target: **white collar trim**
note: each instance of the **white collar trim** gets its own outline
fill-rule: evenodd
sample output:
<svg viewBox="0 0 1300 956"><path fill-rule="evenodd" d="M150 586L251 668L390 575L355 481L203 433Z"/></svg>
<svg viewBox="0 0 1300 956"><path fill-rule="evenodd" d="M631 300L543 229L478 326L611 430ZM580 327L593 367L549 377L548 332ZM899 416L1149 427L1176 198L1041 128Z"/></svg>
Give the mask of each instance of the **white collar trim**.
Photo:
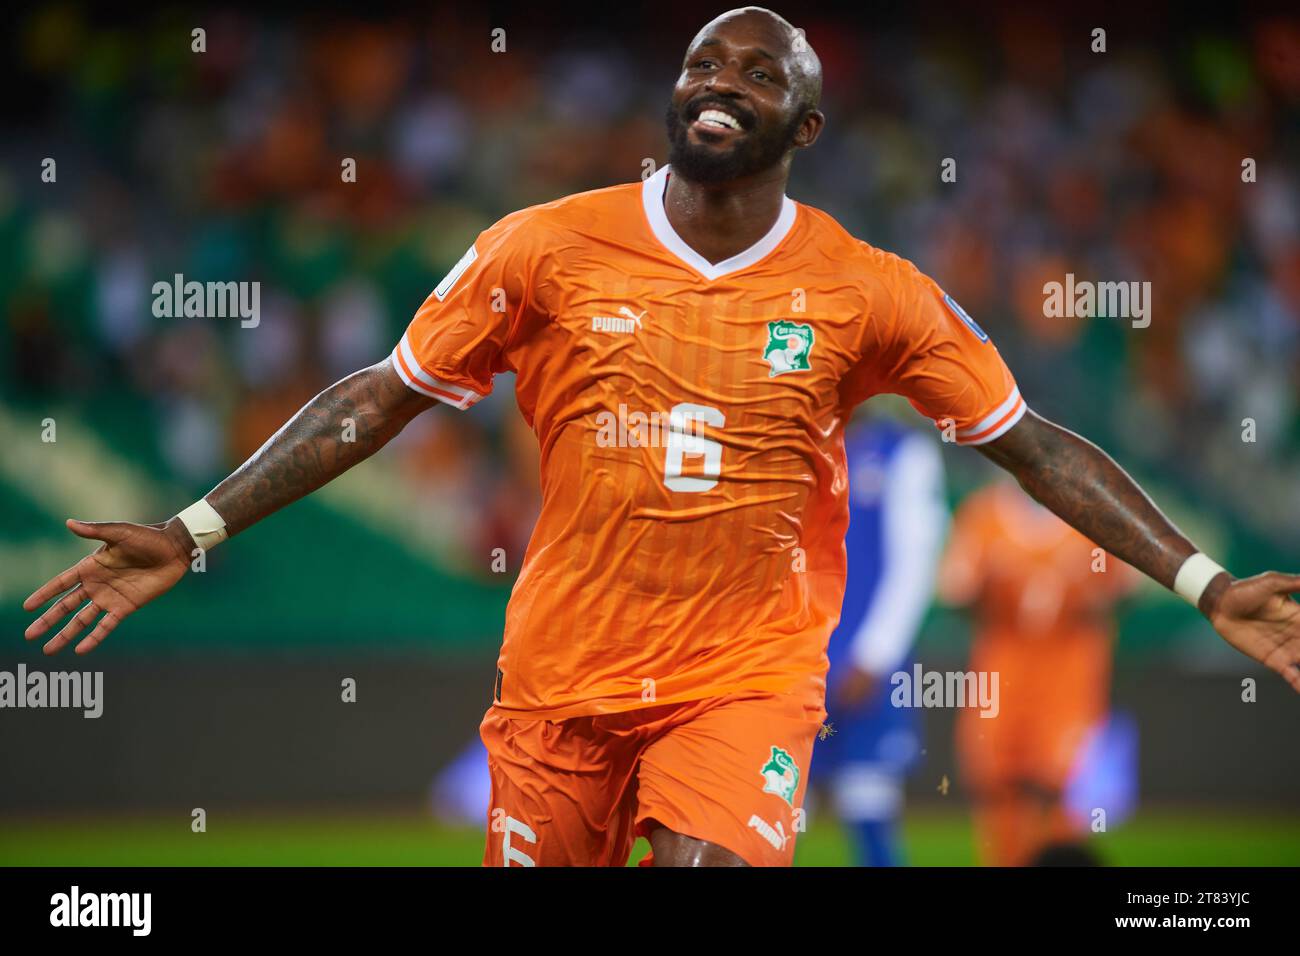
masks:
<svg viewBox="0 0 1300 956"><path fill-rule="evenodd" d="M643 205L651 231L663 246L678 259L707 279L712 280L748 267L759 261L775 249L791 230L796 219L797 205L787 196L783 196L781 212L771 229L751 247L723 261L712 264L692 248L676 233L668 219L663 203L670 167L666 164L644 181L642 193Z"/></svg>

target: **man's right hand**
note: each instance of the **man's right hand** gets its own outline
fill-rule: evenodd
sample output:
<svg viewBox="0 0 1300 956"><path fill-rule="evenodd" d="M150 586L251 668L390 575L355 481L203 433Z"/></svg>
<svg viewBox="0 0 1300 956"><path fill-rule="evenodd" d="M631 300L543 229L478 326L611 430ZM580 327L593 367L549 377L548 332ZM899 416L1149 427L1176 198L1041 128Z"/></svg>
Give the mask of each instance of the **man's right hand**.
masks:
<svg viewBox="0 0 1300 956"><path fill-rule="evenodd" d="M195 544L183 524L176 517L162 525L144 525L125 522L84 522L69 518L67 528L79 536L104 542L98 549L43 585L23 602L24 610L33 611L52 598L63 595L25 630L26 640L39 639L80 606L74 617L42 648L47 656L58 653L104 612L93 630L75 646L78 656L92 651L123 619L175 585L188 570Z"/></svg>
<svg viewBox="0 0 1300 956"><path fill-rule="evenodd" d="M223 519L231 536L329 482L383 447L416 415L438 403L437 399L407 386L390 356L335 383L312 399L239 468L204 497ZM104 542L100 548L34 592L22 606L31 612L53 598L60 598L25 631L28 641L41 637L76 609L75 615L44 647L45 654L57 654L104 612L94 628L75 648L77 655L91 652L124 618L174 586L188 569L196 544L183 524L175 517L163 525L143 525L124 522L66 522L69 529L80 536Z"/></svg>

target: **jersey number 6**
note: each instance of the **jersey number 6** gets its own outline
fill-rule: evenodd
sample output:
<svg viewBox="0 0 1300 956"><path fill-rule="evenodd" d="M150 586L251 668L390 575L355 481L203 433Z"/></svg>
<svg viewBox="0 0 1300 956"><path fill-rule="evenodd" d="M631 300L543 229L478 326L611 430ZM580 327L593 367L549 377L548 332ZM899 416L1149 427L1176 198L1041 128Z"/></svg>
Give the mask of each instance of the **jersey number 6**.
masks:
<svg viewBox="0 0 1300 956"><path fill-rule="evenodd" d="M718 408L690 403L680 403L670 410L669 430L665 456L664 483L671 491L695 493L707 491L716 486L721 469L722 445L697 433L697 422L719 428L725 425L725 415ZM701 470L706 477L688 477L682 475L683 462L686 455L695 457L703 456Z"/></svg>

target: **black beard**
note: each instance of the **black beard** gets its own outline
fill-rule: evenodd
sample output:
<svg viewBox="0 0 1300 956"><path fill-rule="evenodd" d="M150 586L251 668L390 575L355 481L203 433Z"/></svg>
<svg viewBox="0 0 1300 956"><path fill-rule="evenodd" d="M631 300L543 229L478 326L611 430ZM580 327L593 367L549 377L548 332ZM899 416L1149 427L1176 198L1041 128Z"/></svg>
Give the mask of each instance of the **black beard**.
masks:
<svg viewBox="0 0 1300 956"><path fill-rule="evenodd" d="M670 147L668 161L673 170L689 180L706 184L724 183L765 171L780 163L786 154L793 146L794 137L803 119L797 115L786 128L754 132L725 152L695 147L688 139L688 129L677 109L670 102L666 116L667 133Z"/></svg>

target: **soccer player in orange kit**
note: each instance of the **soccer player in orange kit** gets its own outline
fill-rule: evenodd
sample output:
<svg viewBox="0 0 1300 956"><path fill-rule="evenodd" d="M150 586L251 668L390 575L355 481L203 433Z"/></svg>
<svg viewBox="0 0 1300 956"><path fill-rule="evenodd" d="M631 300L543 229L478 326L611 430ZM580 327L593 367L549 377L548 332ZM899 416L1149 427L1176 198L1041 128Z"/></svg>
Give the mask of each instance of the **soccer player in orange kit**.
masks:
<svg viewBox="0 0 1300 956"><path fill-rule="evenodd" d="M988 720L969 707L957 715L958 751L974 801L977 849L983 862L1003 866L1029 864L1045 847L1068 844L1080 836L1079 825L1068 817L1063 794L1089 737L1107 716L1113 636L1112 606L1137 583L1135 571L1111 557L1007 482L998 482L973 493L958 508L939 574L939 597L947 603L972 606L977 620L970 667L979 673L998 673L999 701L996 716Z"/></svg>
<svg viewBox="0 0 1300 956"><path fill-rule="evenodd" d="M26 632L33 640L76 611L45 649L54 654L95 623L76 651L92 650L128 615L182 578L195 547L210 547L319 487L378 450L415 416L439 402L464 409L490 391L495 372L516 371L516 401L540 442L543 504L508 610L491 705L482 723L493 786L485 864L624 864L637 834L648 836L654 865L783 865L792 862L812 744L824 718L826 645L840 611L845 577L846 477L842 432L853 406L880 392L898 392L962 444L976 445L1045 504L1100 545L1196 602L1226 640L1300 686L1300 607L1289 598L1300 577L1269 574L1238 581L1197 551L1114 462L1091 443L1029 412L996 348L972 318L912 264L850 236L828 215L784 195L791 161L822 132L820 63L800 33L771 11L748 7L716 17L691 42L668 109L669 164L643 182L598 190L515 212L485 231L421 306L392 355L324 390L209 494L162 525L69 522L70 530L104 545L27 598L27 609L58 599ZM344 419L355 422L355 441L343 441Z"/></svg>

